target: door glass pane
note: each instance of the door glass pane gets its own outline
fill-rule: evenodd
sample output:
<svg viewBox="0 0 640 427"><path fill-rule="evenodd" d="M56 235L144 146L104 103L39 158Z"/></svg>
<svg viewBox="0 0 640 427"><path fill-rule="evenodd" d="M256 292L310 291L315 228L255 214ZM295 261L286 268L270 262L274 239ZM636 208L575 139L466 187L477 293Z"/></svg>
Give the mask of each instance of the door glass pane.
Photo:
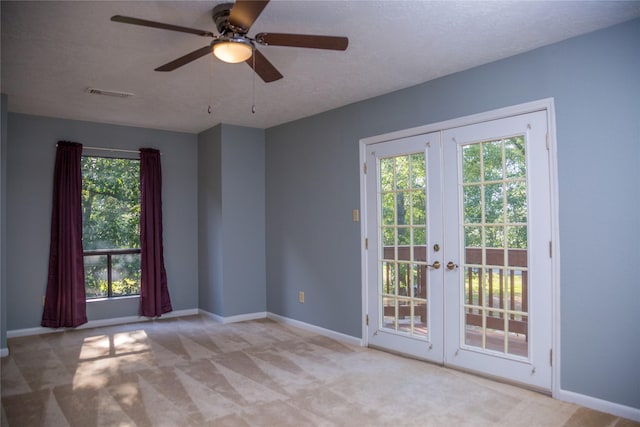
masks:
<svg viewBox="0 0 640 427"><path fill-rule="evenodd" d="M380 160L381 177L380 182L382 192L387 192L391 191L394 187L394 158L384 158Z"/></svg>
<svg viewBox="0 0 640 427"><path fill-rule="evenodd" d="M386 295L395 295L396 283L396 270L397 265L393 262L386 262L382 261L382 287L380 293Z"/></svg>
<svg viewBox="0 0 640 427"><path fill-rule="evenodd" d="M412 240L413 248L413 256L412 260L426 262L426 230L424 226L419 227L413 227L412 232L413 242Z"/></svg>
<svg viewBox="0 0 640 427"><path fill-rule="evenodd" d="M505 157L505 176L508 178L517 178L526 179L526 164L524 142L524 137L520 136L517 136L504 141Z"/></svg>
<svg viewBox="0 0 640 427"><path fill-rule="evenodd" d="M484 222L491 223L503 223L504 221L503 212L504 203L503 196L503 184L499 183L500 184L488 184L484 186L485 190L484 199Z"/></svg>
<svg viewBox="0 0 640 427"><path fill-rule="evenodd" d="M410 276L409 265L405 263L399 263L398 268L399 286L398 291L398 295L406 297L411 295L410 294L411 280Z"/></svg>
<svg viewBox="0 0 640 427"><path fill-rule="evenodd" d="M398 301L398 331L406 333L410 335L412 331L413 315L411 301L408 299L403 298Z"/></svg>
<svg viewBox="0 0 640 427"><path fill-rule="evenodd" d="M527 220L527 211L526 186L524 182L520 181L514 181L506 183L506 197L507 195L506 206L507 222L512 223L525 223Z"/></svg>
<svg viewBox="0 0 640 427"><path fill-rule="evenodd" d="M482 210L481 189L481 185L467 185L463 187L463 199L465 212L464 213L464 218L465 224L472 223L480 223L482 219Z"/></svg>
<svg viewBox="0 0 640 427"><path fill-rule="evenodd" d="M427 336L427 306L425 301L414 301L414 324L413 335L422 336Z"/></svg>
<svg viewBox="0 0 640 427"><path fill-rule="evenodd" d="M381 206L382 222L383 225L395 225L395 193L383 193Z"/></svg>
<svg viewBox="0 0 640 427"><path fill-rule="evenodd" d="M408 227L399 227L397 228L398 240L398 246L404 246L405 248L409 246L410 244L411 237L410 228ZM406 258L402 258L404 259L408 259L408 257Z"/></svg>
<svg viewBox="0 0 640 427"><path fill-rule="evenodd" d="M463 181L466 183L480 182L481 161L480 163L480 144L473 144L471 145L462 146L463 166Z"/></svg>
<svg viewBox="0 0 640 427"><path fill-rule="evenodd" d="M426 204L426 172L425 152L379 159L379 201L382 218L380 230L381 240L380 257L381 275L380 292L381 328L401 334L423 338L427 337L428 328L427 321L427 231L426 227L428 214Z"/></svg>
<svg viewBox="0 0 640 427"><path fill-rule="evenodd" d="M502 180L503 176L503 157L502 155L503 141L499 140L500 141L490 141L481 144L483 155L483 168L484 176L480 179L485 182L490 181Z"/></svg>
<svg viewBox="0 0 640 427"><path fill-rule="evenodd" d="M464 229L465 237L464 235L465 243L465 248L482 248L482 227L465 226ZM479 253L481 254L481 250Z"/></svg>
<svg viewBox="0 0 640 427"><path fill-rule="evenodd" d="M411 193L407 191L398 191L396 194L397 212L397 219L398 225L409 225L411 222Z"/></svg>
<svg viewBox="0 0 640 427"><path fill-rule="evenodd" d="M500 226L484 226L482 229L484 236L485 244L484 242L484 247L495 248L504 248L504 226Z"/></svg>
<svg viewBox="0 0 640 427"><path fill-rule="evenodd" d="M463 145L461 152L463 205L462 210L464 230L461 243L465 246L463 268L464 292L462 298L464 309L464 341L466 345L495 352L528 357L527 251L528 247L527 224L528 214L525 147L523 135L509 138Z"/></svg>
<svg viewBox="0 0 640 427"><path fill-rule="evenodd" d="M388 247L393 247L395 242L395 228L391 227L383 227L382 229L382 233L383 245L385 248ZM393 259L393 255L388 256L386 252L385 252L383 257L389 259L389 258Z"/></svg>
<svg viewBox="0 0 640 427"><path fill-rule="evenodd" d="M409 188L410 164L410 156L399 156L395 158L395 174L396 189L400 190Z"/></svg>
<svg viewBox="0 0 640 427"><path fill-rule="evenodd" d="M383 298L382 301L383 312L383 316L381 316L382 322L381 327L394 330L396 329L396 322L397 318L396 311L396 298Z"/></svg>
<svg viewBox="0 0 640 427"><path fill-rule="evenodd" d="M412 216L411 220L413 225L424 225L426 220L426 206L425 195L424 191L413 191L412 194Z"/></svg>
<svg viewBox="0 0 640 427"><path fill-rule="evenodd" d="M416 189L424 189L426 182L426 172L425 157L423 153L418 153L411 155L411 175L412 179L411 184L411 188Z"/></svg>

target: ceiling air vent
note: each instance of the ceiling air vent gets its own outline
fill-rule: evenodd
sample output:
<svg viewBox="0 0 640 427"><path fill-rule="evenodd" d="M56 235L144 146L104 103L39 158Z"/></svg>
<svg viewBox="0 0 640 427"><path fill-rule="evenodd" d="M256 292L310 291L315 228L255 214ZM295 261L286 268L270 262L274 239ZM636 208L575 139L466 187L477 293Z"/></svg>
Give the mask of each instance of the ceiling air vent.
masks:
<svg viewBox="0 0 640 427"><path fill-rule="evenodd" d="M122 98L126 98L134 96L134 94L132 93L119 91L99 89L90 87L86 91L91 94L109 96Z"/></svg>

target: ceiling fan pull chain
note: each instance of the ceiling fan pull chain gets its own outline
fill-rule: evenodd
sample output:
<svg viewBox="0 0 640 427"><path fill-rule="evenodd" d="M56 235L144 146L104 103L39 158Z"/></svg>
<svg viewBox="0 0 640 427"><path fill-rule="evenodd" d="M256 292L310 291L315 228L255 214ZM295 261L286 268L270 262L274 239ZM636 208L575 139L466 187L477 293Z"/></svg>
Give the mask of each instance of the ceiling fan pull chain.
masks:
<svg viewBox="0 0 640 427"><path fill-rule="evenodd" d="M252 67L254 71L252 74L252 106L251 110L252 114L255 114L256 110L255 103L255 82L256 78L255 67L255 47L252 55L253 67Z"/></svg>
<svg viewBox="0 0 640 427"><path fill-rule="evenodd" d="M211 102L214 98L213 80L212 80L214 64L213 55L212 53L210 56L209 54L210 60L210 67L208 79L209 83L210 93L210 102L208 108L208 114L211 115L212 111Z"/></svg>

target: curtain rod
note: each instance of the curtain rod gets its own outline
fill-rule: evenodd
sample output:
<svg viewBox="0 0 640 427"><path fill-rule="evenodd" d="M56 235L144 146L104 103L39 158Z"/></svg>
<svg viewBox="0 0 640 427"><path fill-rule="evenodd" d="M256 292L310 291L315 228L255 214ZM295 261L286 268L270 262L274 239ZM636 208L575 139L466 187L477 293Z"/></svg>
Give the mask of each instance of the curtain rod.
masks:
<svg viewBox="0 0 640 427"><path fill-rule="evenodd" d="M83 150L85 149L92 150L96 150L114 152L122 152L127 153L140 154L140 150L132 150L120 149L110 148L98 147L82 146ZM162 155L162 152L159 153ZM56 146L57 148L57 143Z"/></svg>
<svg viewBox="0 0 640 427"><path fill-rule="evenodd" d="M109 148L95 147L83 146L83 151L84 149L93 150L107 151L114 152L120 152L131 153L140 154L140 150L131 150L119 149Z"/></svg>

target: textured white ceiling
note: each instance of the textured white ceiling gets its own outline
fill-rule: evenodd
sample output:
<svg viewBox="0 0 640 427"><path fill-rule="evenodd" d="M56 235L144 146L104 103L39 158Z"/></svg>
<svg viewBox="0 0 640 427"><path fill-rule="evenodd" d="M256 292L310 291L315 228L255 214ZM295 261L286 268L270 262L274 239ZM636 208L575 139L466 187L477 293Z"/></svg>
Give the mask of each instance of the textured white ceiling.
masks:
<svg viewBox="0 0 640 427"><path fill-rule="evenodd" d="M210 39L193 35L110 22L110 16L119 14L217 32L210 16L216 1L172 1L12 2L3 0L1 4L1 92L8 94L9 111L49 116L190 132L199 132L219 123L265 128L410 86L628 20L640 16L640 1L370 1L356 0L334 1L272 0L251 29L250 36L263 31L347 36L350 41L348 50L341 52L285 47L260 47L261 52L285 75L283 79L268 84L257 78L246 64L224 64L209 55L170 73L154 72L155 68L209 43ZM87 94L87 87L133 92L135 97L124 99ZM255 98L256 114L250 111Z"/></svg>

